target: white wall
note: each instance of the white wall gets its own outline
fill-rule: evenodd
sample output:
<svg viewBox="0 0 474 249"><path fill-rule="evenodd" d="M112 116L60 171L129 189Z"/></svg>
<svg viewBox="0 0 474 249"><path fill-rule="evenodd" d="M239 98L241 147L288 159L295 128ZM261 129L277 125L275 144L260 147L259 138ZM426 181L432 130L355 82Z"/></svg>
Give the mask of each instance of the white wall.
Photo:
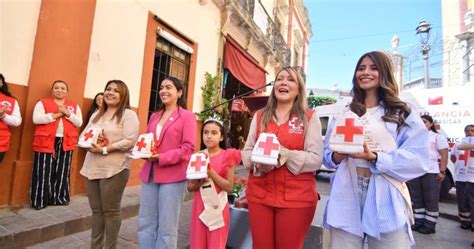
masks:
<svg viewBox="0 0 474 249"><path fill-rule="evenodd" d="M28 82L31 65L38 20L41 2L41 0L15 1L13 0L0 0L0 71L5 77L8 82L27 86Z"/></svg>
<svg viewBox="0 0 474 249"><path fill-rule="evenodd" d="M181 0L177 1L165 0L123 0L119 1L107 0L98 0L96 8L85 92L85 97L92 98L97 92L102 91L107 81L111 79L120 79L125 81L129 87L131 95L131 105L137 108L140 94L149 94L149 91L139 92L141 83L148 12L150 11L171 26L198 44L198 55L196 63L196 82L194 90L193 112L202 110L201 86L205 80L204 73L216 74L218 63L220 31L220 10L211 2L205 5L200 5L198 0Z"/></svg>
<svg viewBox="0 0 474 249"><path fill-rule="evenodd" d="M106 0L97 0L91 42L91 47L84 95L88 98L93 98L97 92L103 92L106 82L112 79L118 79L122 80L127 84L130 91L130 104L134 107L138 106L142 73L146 32L148 11L135 1L129 0L120 1Z"/></svg>
<svg viewBox="0 0 474 249"><path fill-rule="evenodd" d="M161 19L186 36L198 44L198 54L196 68L196 80L194 90L193 112L197 112L202 110L202 95L201 86L205 81L204 73L208 72L214 75L217 73L219 55L221 54L222 47L219 46L221 37L220 31L221 21L221 15L219 10L211 0L206 5L201 5L198 0L159 0L155 1L147 0L141 0L142 3Z"/></svg>

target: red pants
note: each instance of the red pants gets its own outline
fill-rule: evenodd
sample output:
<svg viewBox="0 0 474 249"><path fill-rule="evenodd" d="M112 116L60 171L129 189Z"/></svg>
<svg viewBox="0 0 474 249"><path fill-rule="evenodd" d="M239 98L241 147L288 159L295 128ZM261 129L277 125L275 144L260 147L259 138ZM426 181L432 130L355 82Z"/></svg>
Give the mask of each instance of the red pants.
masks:
<svg viewBox="0 0 474 249"><path fill-rule="evenodd" d="M278 208L252 202L249 202L249 211L250 225L254 249L292 249L303 248L304 240L309 229L315 213L316 207L300 208Z"/></svg>

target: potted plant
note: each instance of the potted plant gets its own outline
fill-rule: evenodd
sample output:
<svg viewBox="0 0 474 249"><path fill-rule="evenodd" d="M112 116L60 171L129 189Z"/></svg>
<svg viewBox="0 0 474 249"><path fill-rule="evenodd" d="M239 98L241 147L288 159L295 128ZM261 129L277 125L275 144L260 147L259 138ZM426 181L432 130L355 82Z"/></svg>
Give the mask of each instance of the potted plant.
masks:
<svg viewBox="0 0 474 249"><path fill-rule="evenodd" d="M228 195L229 204L234 204L235 199L239 198L242 194L248 182L248 179L242 176L234 176L234 183L232 191L233 192Z"/></svg>

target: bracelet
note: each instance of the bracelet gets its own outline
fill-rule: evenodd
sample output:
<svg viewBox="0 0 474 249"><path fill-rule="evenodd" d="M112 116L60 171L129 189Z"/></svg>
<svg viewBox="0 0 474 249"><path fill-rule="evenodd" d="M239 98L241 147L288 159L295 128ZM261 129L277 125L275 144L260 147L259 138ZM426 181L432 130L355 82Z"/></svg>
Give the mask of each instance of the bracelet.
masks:
<svg viewBox="0 0 474 249"><path fill-rule="evenodd" d="M378 158L378 156L377 152L371 152L375 154L375 159L371 160L370 162L375 164L377 162Z"/></svg>

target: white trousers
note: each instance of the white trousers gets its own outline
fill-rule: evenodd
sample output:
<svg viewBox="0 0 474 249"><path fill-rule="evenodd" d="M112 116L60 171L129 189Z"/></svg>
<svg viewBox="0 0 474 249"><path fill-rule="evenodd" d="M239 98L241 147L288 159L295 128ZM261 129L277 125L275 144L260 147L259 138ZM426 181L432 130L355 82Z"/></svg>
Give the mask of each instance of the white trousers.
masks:
<svg viewBox="0 0 474 249"><path fill-rule="evenodd" d="M368 248L371 249L410 249L410 242L407 228L406 226L398 230L390 233L382 233L380 241L376 238L367 235ZM364 238L355 235L345 231L341 229L330 227L330 249L362 249L364 246Z"/></svg>

